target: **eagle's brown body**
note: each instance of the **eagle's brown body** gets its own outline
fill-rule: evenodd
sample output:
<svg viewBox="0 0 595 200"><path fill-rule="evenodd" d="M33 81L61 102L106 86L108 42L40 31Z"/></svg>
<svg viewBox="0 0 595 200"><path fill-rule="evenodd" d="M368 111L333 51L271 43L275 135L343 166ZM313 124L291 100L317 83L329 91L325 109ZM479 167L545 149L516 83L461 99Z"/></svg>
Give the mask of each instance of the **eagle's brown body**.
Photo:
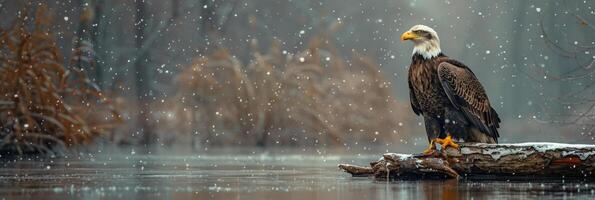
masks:
<svg viewBox="0 0 595 200"><path fill-rule="evenodd" d="M408 75L410 92L411 104L414 112L418 115L423 115L429 141L435 138L444 138L448 134L457 139L461 139L467 142L473 142L496 143L499 136L497 129L499 126L500 120L497 113L491 106L488 98L482 86L473 73L467 66L440 53L438 56L427 59L417 53L413 55Z"/></svg>
<svg viewBox="0 0 595 200"><path fill-rule="evenodd" d="M446 57L441 57L425 60L420 56L414 56L412 58L412 62L409 71L410 91L411 99L416 101L412 101L412 106L416 114L420 114L422 110L424 116L444 116L445 106L441 106L450 104L450 102L444 91L438 78L437 67L440 61Z"/></svg>

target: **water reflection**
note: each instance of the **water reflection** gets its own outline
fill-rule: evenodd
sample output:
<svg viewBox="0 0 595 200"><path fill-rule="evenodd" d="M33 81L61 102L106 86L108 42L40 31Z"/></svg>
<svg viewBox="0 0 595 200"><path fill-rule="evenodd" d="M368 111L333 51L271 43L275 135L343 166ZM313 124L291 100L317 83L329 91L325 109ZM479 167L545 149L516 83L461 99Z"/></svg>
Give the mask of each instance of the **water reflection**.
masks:
<svg viewBox="0 0 595 200"><path fill-rule="evenodd" d="M352 163L363 164L377 157L373 155L368 156L332 155L276 155L256 153L241 155L189 155L185 156L173 155L139 155L113 156L109 154L98 156L83 156L39 161L21 160L17 162L4 160L4 166L0 170L0 196L4 199L64 199L68 198L83 199L200 199L337 199L345 200L354 199L450 199L467 198L482 199L505 198L559 198L572 197L587 198L595 195L595 188L592 183L556 181L542 182L509 182L431 181L374 181L365 177L350 177L337 169L336 163Z"/></svg>

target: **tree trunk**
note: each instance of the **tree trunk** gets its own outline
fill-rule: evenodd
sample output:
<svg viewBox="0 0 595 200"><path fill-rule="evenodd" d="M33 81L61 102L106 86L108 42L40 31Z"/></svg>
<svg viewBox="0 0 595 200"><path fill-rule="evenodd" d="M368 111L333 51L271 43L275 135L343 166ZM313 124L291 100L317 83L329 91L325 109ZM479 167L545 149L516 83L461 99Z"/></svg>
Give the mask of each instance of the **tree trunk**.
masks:
<svg viewBox="0 0 595 200"><path fill-rule="evenodd" d="M94 59L90 53L83 48L84 43L90 41L90 32L91 22L93 14L89 9L89 0L80 0L79 4L81 11L79 19L79 24L78 29L76 35L77 36L75 48L78 52L76 56L78 57L75 64L78 69L84 71L87 76L89 76L88 72L92 70L92 63ZM88 58L89 62L85 62L86 59L82 58Z"/></svg>
<svg viewBox="0 0 595 200"><path fill-rule="evenodd" d="M340 163L339 168L355 176L365 176L372 175L377 179L429 179L440 179L461 178L473 180L486 180L541 179L551 178L556 179L564 178L569 179L595 179L595 145L584 145L549 143L488 144L462 143L460 150L448 149L432 156L419 156L407 154L386 153L380 160L370 163L371 167L363 167Z"/></svg>
<svg viewBox="0 0 595 200"><path fill-rule="evenodd" d="M100 25L103 13L103 4L104 4L103 0L96 0L92 2L94 5L92 6L94 11L93 13L94 17L92 18L91 37L91 41L94 46L95 54L97 54L99 50L104 50L100 49L99 38L98 40L99 32L99 25ZM95 82L100 89L104 89L104 76L103 71L102 64L101 60L97 60L98 56L95 56L94 62L95 74L94 79L95 77Z"/></svg>
<svg viewBox="0 0 595 200"><path fill-rule="evenodd" d="M137 117L137 124L138 132L142 137L141 144L149 145L155 143L155 134L153 130L150 110L151 94L151 81L149 75L149 71L146 66L148 58L147 57L148 53L142 53L137 58L134 65L136 90L138 107L137 107L139 114ZM135 31L135 46L140 52L145 42L146 16L145 0L136 0L135 3L136 10Z"/></svg>

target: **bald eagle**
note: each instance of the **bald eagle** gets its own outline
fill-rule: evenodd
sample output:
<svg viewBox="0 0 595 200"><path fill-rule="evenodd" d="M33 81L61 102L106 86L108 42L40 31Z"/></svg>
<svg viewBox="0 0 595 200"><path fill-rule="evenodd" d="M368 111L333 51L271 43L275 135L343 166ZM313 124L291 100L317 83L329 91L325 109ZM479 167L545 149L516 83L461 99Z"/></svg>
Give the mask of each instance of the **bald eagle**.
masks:
<svg viewBox="0 0 595 200"><path fill-rule="evenodd" d="M451 147L459 148L455 141L490 143L497 143L499 135L498 131L500 120L499 116L492 107L483 87L469 67L458 61L448 57L441 52L438 35L432 28L422 25L416 25L401 35L401 41L409 40L414 43L412 61L408 71L408 81L410 92L410 99L412 108L415 114L423 116L427 135L430 147L424 152L428 153L435 149L435 143L440 143L443 148Z"/></svg>

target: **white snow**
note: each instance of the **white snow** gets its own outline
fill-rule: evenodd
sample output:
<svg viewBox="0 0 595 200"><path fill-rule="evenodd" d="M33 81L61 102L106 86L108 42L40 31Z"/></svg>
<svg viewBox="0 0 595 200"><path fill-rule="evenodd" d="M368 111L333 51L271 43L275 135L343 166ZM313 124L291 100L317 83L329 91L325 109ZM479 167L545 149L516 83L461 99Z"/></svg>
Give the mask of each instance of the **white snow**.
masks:
<svg viewBox="0 0 595 200"><path fill-rule="evenodd" d="M544 152L550 150L554 150L562 148L568 148L589 149L595 149L595 145L585 144L570 144L562 143L540 142L528 142L526 143L513 143L505 144L507 143L494 144L490 144L480 143L474 144L471 146L476 146L487 147L491 146L496 147L496 146L515 147L532 147L536 149L536 150L540 152Z"/></svg>
<svg viewBox="0 0 595 200"><path fill-rule="evenodd" d="M538 142L532 142L530 143L524 143L502 144L481 144L483 143L474 144L471 146L484 147L508 147L506 148L493 148L483 149L482 153L491 155L496 160L505 155L522 154L525 156L527 156L534 152L531 149L531 148L538 152L543 153L550 151L562 149L567 149L567 151L563 151L562 154L563 157L570 155L578 156L581 160L585 160L590 156L595 154L595 145L581 144L566 144L560 143ZM460 152L464 154L469 153L473 153L471 149L463 147ZM588 152L584 152L584 150L592 150ZM578 150L583 150L582 152Z"/></svg>
<svg viewBox="0 0 595 200"><path fill-rule="evenodd" d="M407 154L391 153L385 153L383 157L389 156L395 160L399 160L399 161L408 159L414 156L411 154ZM382 157L381 160L383 159Z"/></svg>
<svg viewBox="0 0 595 200"><path fill-rule="evenodd" d="M479 153L491 155L494 160L497 160L503 156L510 155L521 154L522 157L526 157L536 152L545 153L548 151L552 151L562 149L566 150L561 152L563 158L570 155L577 156L582 160L584 160L595 155L595 145L583 144L567 144L561 143L539 142L532 142L528 143L495 144L490 144L480 143L467 145L469 146L482 147L481 152L477 152L476 150L465 147L461 147L461 153L466 154ZM383 157L387 156L400 161L412 158L413 154L386 153ZM384 158L380 158L381 161Z"/></svg>

